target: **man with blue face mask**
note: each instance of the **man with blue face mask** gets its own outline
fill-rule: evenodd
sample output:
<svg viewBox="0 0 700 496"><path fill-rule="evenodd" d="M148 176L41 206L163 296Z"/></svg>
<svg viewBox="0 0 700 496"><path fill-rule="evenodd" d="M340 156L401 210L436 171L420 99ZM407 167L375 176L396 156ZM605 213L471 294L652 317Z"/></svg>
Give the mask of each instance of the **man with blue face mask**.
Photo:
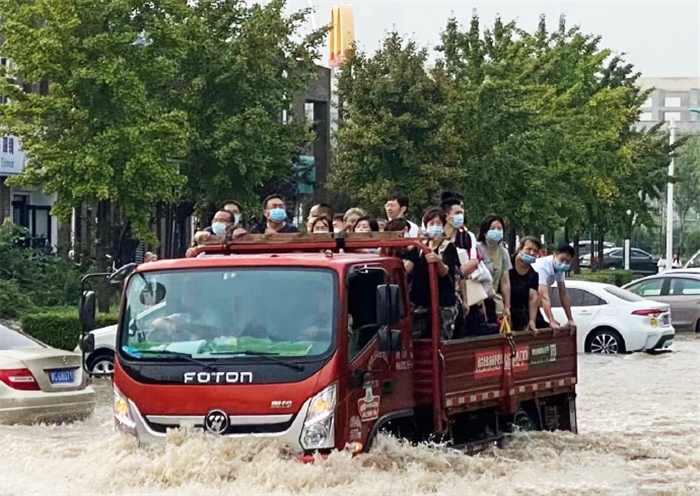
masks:
<svg viewBox="0 0 700 496"><path fill-rule="evenodd" d="M263 210L266 221L263 226L258 226L253 232L261 234L286 233L295 233L299 231L294 225L287 223L287 216L284 199L281 195L273 194L267 197L263 202Z"/></svg>
<svg viewBox="0 0 700 496"><path fill-rule="evenodd" d="M572 316L570 300L566 290L565 281L565 275L569 269L571 261L575 255L574 248L566 243L562 243L556 250L554 255L540 258L532 265L533 269L537 272L539 281L538 291L541 306L549 322L548 326L539 315L537 327L545 327L549 326L557 332L561 326L554 318L551 310L550 289L552 285L556 282L561 302L568 320L567 324L571 329L575 329L575 324Z"/></svg>

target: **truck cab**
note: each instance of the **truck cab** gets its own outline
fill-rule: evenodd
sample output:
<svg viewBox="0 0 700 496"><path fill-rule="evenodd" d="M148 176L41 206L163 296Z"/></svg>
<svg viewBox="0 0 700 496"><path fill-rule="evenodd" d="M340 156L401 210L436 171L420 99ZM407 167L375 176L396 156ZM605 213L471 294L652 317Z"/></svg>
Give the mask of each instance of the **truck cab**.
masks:
<svg viewBox="0 0 700 496"><path fill-rule="evenodd" d="M356 453L368 450L379 431L385 431L417 441L435 437L475 447L495 442L515 425L528 428L576 430L575 413L576 355L575 337L568 332L555 336L548 329L535 336L528 332L440 342L436 297L431 339L412 340L408 279L402 262L390 250L410 246L422 250L421 243L393 234L366 233L336 239L329 235L278 234L274 240L250 235L245 241L213 240L199 249L197 258L159 261L139 266L125 282L115 354L114 387L115 426L136 436L142 445L164 440L168 429L189 426L227 437L253 436L275 438L303 456L345 449ZM435 274L431 275L431 292L436 296ZM372 246L387 255L366 253Z"/></svg>

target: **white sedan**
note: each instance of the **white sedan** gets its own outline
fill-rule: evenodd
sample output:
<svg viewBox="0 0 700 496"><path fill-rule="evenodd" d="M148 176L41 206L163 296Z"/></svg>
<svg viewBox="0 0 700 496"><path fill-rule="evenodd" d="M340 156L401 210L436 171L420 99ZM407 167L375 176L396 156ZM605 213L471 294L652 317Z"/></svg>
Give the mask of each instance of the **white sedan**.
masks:
<svg viewBox="0 0 700 496"><path fill-rule="evenodd" d="M586 281L566 280L567 292L571 301L573 317L578 329L577 347L579 352L611 354L667 348L673 343L675 332L672 323L669 305L645 299L630 292L612 285ZM554 318L561 323L568 321L561 303L556 285L550 293Z"/></svg>
<svg viewBox="0 0 700 496"><path fill-rule="evenodd" d="M93 412L95 405L95 394L92 388L87 385L87 375L83 372L80 354L52 348L22 333L0 325L0 421L4 423L19 423L48 422L86 418Z"/></svg>

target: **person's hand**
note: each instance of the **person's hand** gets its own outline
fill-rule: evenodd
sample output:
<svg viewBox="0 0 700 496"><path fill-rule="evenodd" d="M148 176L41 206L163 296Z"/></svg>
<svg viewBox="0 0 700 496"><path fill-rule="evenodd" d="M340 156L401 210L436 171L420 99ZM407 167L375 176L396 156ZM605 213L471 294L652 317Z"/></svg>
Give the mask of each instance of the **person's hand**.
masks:
<svg viewBox="0 0 700 496"><path fill-rule="evenodd" d="M530 330L531 331L533 336L537 336L539 334L539 330L536 325L536 321L530 321L528 325L528 330Z"/></svg>
<svg viewBox="0 0 700 496"><path fill-rule="evenodd" d="M509 307L504 307L503 312L503 316L504 318L508 318L510 322L511 312Z"/></svg>
<svg viewBox="0 0 700 496"><path fill-rule="evenodd" d="M553 337L555 337L559 335L561 328L561 326L556 320L552 319L549 324L550 327L553 331Z"/></svg>
<svg viewBox="0 0 700 496"><path fill-rule="evenodd" d="M274 230L268 227L266 227L265 231L265 235L269 236L270 235L277 234L277 231Z"/></svg>
<svg viewBox="0 0 700 496"><path fill-rule="evenodd" d="M196 244L200 244L208 240L211 236L210 232L205 231L201 231L197 233L196 232L194 239Z"/></svg>
<svg viewBox="0 0 700 496"><path fill-rule="evenodd" d="M571 336L572 334L573 336L576 332L576 325L574 321L572 320L568 320L567 325L569 328Z"/></svg>
<svg viewBox="0 0 700 496"><path fill-rule="evenodd" d="M194 248L188 248L185 255L186 258L192 258L196 257L196 252Z"/></svg>
<svg viewBox="0 0 700 496"><path fill-rule="evenodd" d="M238 228L233 231L233 237L236 238L240 238L248 234L246 230L242 228Z"/></svg>
<svg viewBox="0 0 700 496"><path fill-rule="evenodd" d="M437 263L441 262L441 258L438 254L434 253L431 252L425 256L427 262L430 263Z"/></svg>

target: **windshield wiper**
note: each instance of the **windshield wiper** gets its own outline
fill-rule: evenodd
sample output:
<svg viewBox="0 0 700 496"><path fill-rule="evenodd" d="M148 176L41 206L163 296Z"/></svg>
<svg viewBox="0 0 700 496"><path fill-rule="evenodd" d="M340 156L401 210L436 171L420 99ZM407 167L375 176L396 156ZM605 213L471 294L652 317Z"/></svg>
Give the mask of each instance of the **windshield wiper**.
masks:
<svg viewBox="0 0 700 496"><path fill-rule="evenodd" d="M205 369L212 371L216 371L217 370L215 366L199 360L193 358L191 354L179 352L164 350L139 350L138 353L141 354L147 354L164 355L181 358L185 359L185 360L199 365Z"/></svg>
<svg viewBox="0 0 700 496"><path fill-rule="evenodd" d="M302 365L294 363L290 363L274 357L279 355L279 353L265 352L258 352L247 350L245 351L214 352L208 353L211 355L228 355L235 356L240 355L260 357L265 358L273 362L284 366L294 370L302 371L305 369Z"/></svg>

